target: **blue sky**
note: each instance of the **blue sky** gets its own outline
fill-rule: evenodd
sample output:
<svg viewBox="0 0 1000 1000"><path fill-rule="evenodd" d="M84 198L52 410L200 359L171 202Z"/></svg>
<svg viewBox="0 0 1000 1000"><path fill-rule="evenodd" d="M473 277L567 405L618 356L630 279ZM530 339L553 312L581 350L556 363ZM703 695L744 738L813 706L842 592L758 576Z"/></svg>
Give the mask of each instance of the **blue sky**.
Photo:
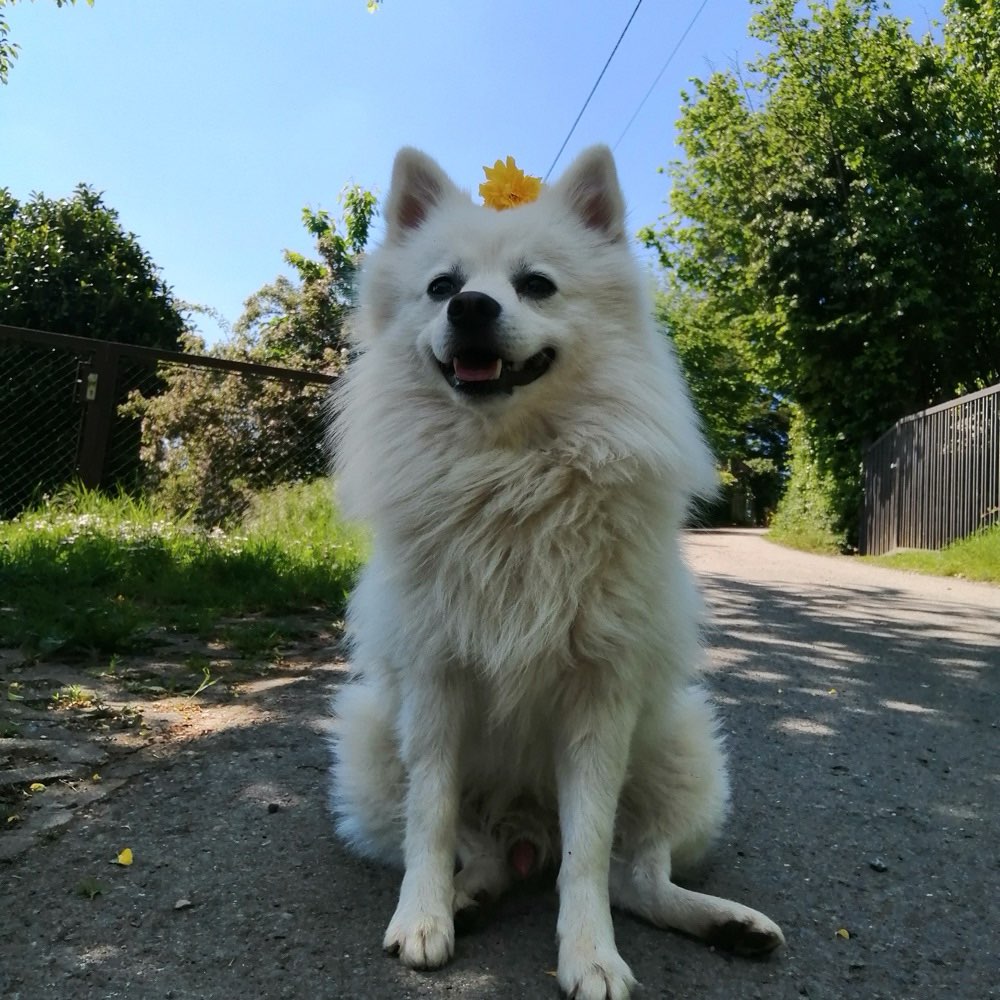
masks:
<svg viewBox="0 0 1000 1000"><path fill-rule="evenodd" d="M6 8L12 39L22 46L6 87L0 87L0 183L21 199L36 191L64 197L82 180L99 189L155 261L179 298L215 307L232 322L249 294L283 270L282 249L312 250L301 220L302 206L335 210L338 191L352 181L385 194L394 151L403 144L417 145L433 155L461 186L476 190L485 164L510 154L530 173L545 174L635 5L634 0L387 0L375 15L359 0L110 0L60 9L48 0ZM633 231L663 213L669 182L657 169L676 156L673 128L687 80L753 57L757 45L745 35L752 8L746 0L709 0L616 152ZM554 172L556 176L580 149L599 140L614 145L703 0L644 0L604 79ZM899 0L892 7L922 34L940 10L940 3Z"/></svg>

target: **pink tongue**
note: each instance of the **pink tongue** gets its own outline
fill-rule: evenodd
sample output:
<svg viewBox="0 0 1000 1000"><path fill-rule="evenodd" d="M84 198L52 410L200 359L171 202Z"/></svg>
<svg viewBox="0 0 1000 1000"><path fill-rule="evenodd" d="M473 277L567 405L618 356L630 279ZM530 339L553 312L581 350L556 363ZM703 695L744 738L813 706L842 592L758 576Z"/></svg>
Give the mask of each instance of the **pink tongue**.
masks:
<svg viewBox="0 0 1000 1000"><path fill-rule="evenodd" d="M465 364L459 358L455 358L453 363L456 376L463 381L473 382L493 380L499 376L500 361L496 360L486 365Z"/></svg>

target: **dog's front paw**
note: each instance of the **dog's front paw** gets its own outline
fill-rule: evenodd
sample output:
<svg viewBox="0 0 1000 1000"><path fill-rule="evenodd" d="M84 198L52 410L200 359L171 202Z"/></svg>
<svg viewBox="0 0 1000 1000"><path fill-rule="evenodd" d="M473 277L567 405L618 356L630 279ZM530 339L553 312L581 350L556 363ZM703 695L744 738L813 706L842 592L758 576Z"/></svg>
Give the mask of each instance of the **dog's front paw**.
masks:
<svg viewBox="0 0 1000 1000"><path fill-rule="evenodd" d="M383 948L393 954L397 954L403 963L411 968L428 969L440 967L450 960L454 952L454 922L451 912L436 913L419 911L415 913L403 912L400 906L391 920L383 941Z"/></svg>
<svg viewBox="0 0 1000 1000"><path fill-rule="evenodd" d="M572 1000L627 1000L636 981L627 965L614 948L603 952L565 946L560 949L558 972L558 982L564 993Z"/></svg>

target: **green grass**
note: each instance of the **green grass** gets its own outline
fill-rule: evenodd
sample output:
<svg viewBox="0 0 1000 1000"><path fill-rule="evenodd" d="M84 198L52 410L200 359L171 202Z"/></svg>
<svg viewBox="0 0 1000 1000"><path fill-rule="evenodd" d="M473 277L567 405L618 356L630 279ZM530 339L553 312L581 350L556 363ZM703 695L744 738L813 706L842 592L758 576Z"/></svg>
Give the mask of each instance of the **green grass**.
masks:
<svg viewBox="0 0 1000 1000"><path fill-rule="evenodd" d="M803 520L793 523L771 524L766 536L776 543L803 551L820 554L835 555L842 553L843 549L839 537L824 526L811 525Z"/></svg>
<svg viewBox="0 0 1000 1000"><path fill-rule="evenodd" d="M142 648L154 627L205 632L221 618L250 614L284 614L322 609L339 616L366 551L364 536L340 522L325 482L281 487L259 498L241 524L229 531L206 531L189 522L172 520L144 501L79 490L70 491L0 526L0 645L21 647L30 655L64 652L116 653Z"/></svg>
<svg viewBox="0 0 1000 1000"><path fill-rule="evenodd" d="M1000 524L960 540L941 550L907 550L876 557L865 557L865 561L893 568L943 576L960 577L972 580L1000 583Z"/></svg>

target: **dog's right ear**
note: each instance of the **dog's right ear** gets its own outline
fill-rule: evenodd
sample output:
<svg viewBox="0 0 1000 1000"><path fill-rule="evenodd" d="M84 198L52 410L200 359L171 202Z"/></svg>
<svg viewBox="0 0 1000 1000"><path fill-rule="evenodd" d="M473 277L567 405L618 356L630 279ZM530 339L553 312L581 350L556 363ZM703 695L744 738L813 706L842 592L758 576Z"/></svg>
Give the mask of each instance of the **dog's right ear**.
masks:
<svg viewBox="0 0 1000 1000"><path fill-rule="evenodd" d="M398 242L410 231L419 228L434 207L440 203L446 195L456 190L452 182L435 161L417 149L406 147L399 151L395 159L386 211L387 239Z"/></svg>

